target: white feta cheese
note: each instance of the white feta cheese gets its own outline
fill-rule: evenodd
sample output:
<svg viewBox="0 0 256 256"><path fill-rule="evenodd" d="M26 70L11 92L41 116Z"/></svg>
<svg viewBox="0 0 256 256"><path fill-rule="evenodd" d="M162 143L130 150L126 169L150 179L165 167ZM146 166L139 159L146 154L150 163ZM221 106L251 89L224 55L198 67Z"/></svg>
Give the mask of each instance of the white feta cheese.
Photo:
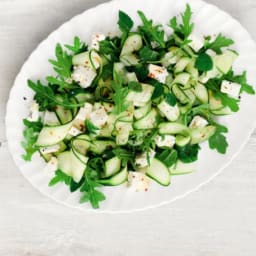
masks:
<svg viewBox="0 0 256 256"><path fill-rule="evenodd" d="M163 101L159 104L158 103L158 107L162 114L170 121L176 121L178 118L180 114L180 111L177 105L177 104L174 106L169 105L165 100Z"/></svg>
<svg viewBox="0 0 256 256"><path fill-rule="evenodd" d="M59 121L55 113L56 112L45 111L43 121L45 125L55 125L59 124Z"/></svg>
<svg viewBox="0 0 256 256"><path fill-rule="evenodd" d="M236 98L238 97L240 93L241 85L237 83L232 82L224 80L223 82L222 80L221 88L221 92L226 93L232 97Z"/></svg>
<svg viewBox="0 0 256 256"><path fill-rule="evenodd" d="M79 65L80 66L74 66L74 70L72 74L72 79L78 83L81 87L85 88L89 87L94 79L97 75L97 73L91 67L87 66L83 66Z"/></svg>
<svg viewBox="0 0 256 256"><path fill-rule="evenodd" d="M46 173L51 175L55 173L54 172L58 169L58 161L56 157L51 157L51 158L43 170Z"/></svg>
<svg viewBox="0 0 256 256"><path fill-rule="evenodd" d="M39 111L39 107L38 103L37 103L34 101L33 101L30 107L30 111L29 115L28 120L33 122L34 121L38 121L40 115Z"/></svg>
<svg viewBox="0 0 256 256"><path fill-rule="evenodd" d="M99 42L104 40L106 38L104 34L98 33L96 33L92 35L92 39L91 48L94 49L99 50Z"/></svg>
<svg viewBox="0 0 256 256"><path fill-rule="evenodd" d="M148 166L147 152L146 154L146 152L141 154L140 154L135 157L135 165L136 165L140 168L142 168ZM150 151L148 154L149 154L149 162L151 162L155 155L155 151L151 150Z"/></svg>
<svg viewBox="0 0 256 256"><path fill-rule="evenodd" d="M72 126L69 131L68 134L72 136L76 136L82 133L81 130L80 130L74 126Z"/></svg>
<svg viewBox="0 0 256 256"><path fill-rule="evenodd" d="M173 147L175 143L175 136L171 135L162 135L164 136L157 135L155 138L156 145L159 147Z"/></svg>
<svg viewBox="0 0 256 256"><path fill-rule="evenodd" d="M105 109L101 105L101 107L94 111L90 113L90 121L96 126L100 128L107 122L108 118L108 116Z"/></svg>
<svg viewBox="0 0 256 256"><path fill-rule="evenodd" d="M92 111L93 107L93 105L89 103L85 103L83 107L80 108L78 113L75 118L76 119L83 121L84 121L89 118L90 115Z"/></svg>
<svg viewBox="0 0 256 256"><path fill-rule="evenodd" d="M144 173L136 172L129 171L128 174L128 187L129 187L133 190L137 192L142 191L147 191L149 187L150 181L150 180Z"/></svg>
<svg viewBox="0 0 256 256"><path fill-rule="evenodd" d="M191 41L188 45L196 52L197 52L204 46L204 42L203 38L197 35L193 34L192 33L189 37L189 41L190 39Z"/></svg>
<svg viewBox="0 0 256 256"><path fill-rule="evenodd" d="M149 75L148 75L149 77L157 80L162 83L165 83L166 79L167 75L168 77L168 72L166 68L165 67L157 66L159 65L149 64L148 68L149 70Z"/></svg>
<svg viewBox="0 0 256 256"><path fill-rule="evenodd" d="M196 116L192 119L192 120L189 125L190 128L201 128L207 126L208 122L207 120L198 115Z"/></svg>
<svg viewBox="0 0 256 256"><path fill-rule="evenodd" d="M56 152L60 149L60 145L56 144L58 145L56 145L45 147L40 148L40 152L43 154L47 154Z"/></svg>

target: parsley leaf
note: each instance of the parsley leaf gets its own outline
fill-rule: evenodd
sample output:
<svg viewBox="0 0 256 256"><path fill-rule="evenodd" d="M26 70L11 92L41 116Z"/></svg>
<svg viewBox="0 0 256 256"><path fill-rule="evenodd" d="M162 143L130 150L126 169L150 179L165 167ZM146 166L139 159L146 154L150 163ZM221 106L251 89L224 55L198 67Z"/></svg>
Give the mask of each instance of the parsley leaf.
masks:
<svg viewBox="0 0 256 256"><path fill-rule="evenodd" d="M200 71L208 71L213 69L213 63L212 59L209 55L205 53L201 53L197 58L195 63L195 67Z"/></svg>
<svg viewBox="0 0 256 256"><path fill-rule="evenodd" d="M74 38L73 45L65 45L66 48L71 51L75 54L78 54L82 52L87 51L88 47L86 43L82 42L81 42L79 37L75 36Z"/></svg>
<svg viewBox="0 0 256 256"><path fill-rule="evenodd" d="M123 11L119 11L119 18L118 22L119 28L122 32L123 33L122 38L122 44L123 44L128 35L134 24L134 23L130 17L125 13Z"/></svg>
<svg viewBox="0 0 256 256"><path fill-rule="evenodd" d="M86 129L87 130L89 134L97 134L97 132L99 129L98 127L93 124L90 120L86 119L85 121L85 125Z"/></svg>
<svg viewBox="0 0 256 256"><path fill-rule="evenodd" d="M139 82L133 81L132 81L128 83L128 88L133 91L138 92L142 92L142 86Z"/></svg>
<svg viewBox="0 0 256 256"><path fill-rule="evenodd" d="M143 24L142 26L139 26L139 31L141 31L143 33L144 37L149 39L152 42L156 42L161 48L165 48L165 40L164 42L165 33L163 30L161 25L153 25L153 21L152 20L148 20L145 15L142 11L138 11L138 14Z"/></svg>
<svg viewBox="0 0 256 256"><path fill-rule="evenodd" d="M115 39L106 38L106 39L99 42L99 53L103 55L108 56L112 62L118 62L119 60L120 51L119 40Z"/></svg>
<svg viewBox="0 0 256 256"><path fill-rule="evenodd" d="M247 83L247 75L245 70L241 75L234 75L234 72L232 70L227 73L227 74L222 77L224 79L233 82L235 82L241 85L241 88L240 93L245 92L249 94L255 95L255 91L253 87Z"/></svg>
<svg viewBox="0 0 256 256"><path fill-rule="evenodd" d="M58 75L64 78L68 78L71 76L72 60L72 56L67 53L67 52L63 50L62 46L59 44L57 44L55 50L56 60L54 60L50 59L49 62L54 66L54 70L58 73Z"/></svg>
<svg viewBox="0 0 256 256"><path fill-rule="evenodd" d="M26 119L23 119L23 122L25 126L26 127L24 131L23 130L24 141L21 142L22 147L24 148L26 153L23 155L22 156L25 161L30 161L32 157L32 156L38 149L35 145L38 135L41 130L43 126L44 125L40 122L42 121L33 122Z"/></svg>
<svg viewBox="0 0 256 256"><path fill-rule="evenodd" d="M115 110L117 114L119 114L124 111L128 108L128 106L125 100L126 97L128 93L128 88L122 86L122 77L116 72L114 72L114 80L112 83L112 88L113 88L115 93L112 95L115 105Z"/></svg>
<svg viewBox="0 0 256 256"><path fill-rule="evenodd" d="M152 61L156 61L158 59L159 55L160 54L156 51L150 49L150 47L146 46L144 46L139 52L140 59L143 61L147 62Z"/></svg>
<svg viewBox="0 0 256 256"><path fill-rule="evenodd" d="M51 186L53 186L58 183L61 182L65 183L66 185L70 185L72 178L66 174L61 171L62 170L57 170L55 173L55 175L50 181L48 185Z"/></svg>
<svg viewBox="0 0 256 256"><path fill-rule="evenodd" d="M228 143L225 136L222 134L228 132L228 130L226 127L216 123L213 124L216 126L216 131L214 135L210 137L208 143L209 141L209 147L212 149L216 149L219 153L224 154L225 154L228 146Z"/></svg>
<svg viewBox="0 0 256 256"><path fill-rule="evenodd" d="M159 97L163 95L164 91L164 85L161 83L155 80L154 79L154 83L152 79L152 82L149 83L155 87L153 93L151 97L151 100L157 99Z"/></svg>
<svg viewBox="0 0 256 256"><path fill-rule="evenodd" d="M214 41L210 43L207 40L205 47L207 49L211 49L216 52L216 53L221 54L222 52L221 48L230 46L230 45L234 44L234 42L233 40L226 37L221 34L218 34L218 35Z"/></svg>
<svg viewBox="0 0 256 256"><path fill-rule="evenodd" d="M182 162L186 163L190 163L196 161L198 158L198 154L200 147L198 144L193 145L187 144L187 145L183 147L178 147L177 145L176 149L177 151L178 157Z"/></svg>
<svg viewBox="0 0 256 256"><path fill-rule="evenodd" d="M169 25L174 31L176 33L179 35L182 35L184 40L186 40L192 32L194 27L194 23L191 23L192 12L189 3L188 5L187 3L185 12L182 14L181 15L182 19L182 23L178 25L177 18L178 17L174 17L170 20Z"/></svg>
<svg viewBox="0 0 256 256"><path fill-rule="evenodd" d="M175 95L172 93L166 93L165 96L165 101L171 106L175 106L177 102Z"/></svg>
<svg viewBox="0 0 256 256"><path fill-rule="evenodd" d="M169 150L171 149L166 149L161 152L161 153L156 155L156 159L157 158L168 167L168 168L172 166L176 163L178 159L178 155L176 150L173 149Z"/></svg>

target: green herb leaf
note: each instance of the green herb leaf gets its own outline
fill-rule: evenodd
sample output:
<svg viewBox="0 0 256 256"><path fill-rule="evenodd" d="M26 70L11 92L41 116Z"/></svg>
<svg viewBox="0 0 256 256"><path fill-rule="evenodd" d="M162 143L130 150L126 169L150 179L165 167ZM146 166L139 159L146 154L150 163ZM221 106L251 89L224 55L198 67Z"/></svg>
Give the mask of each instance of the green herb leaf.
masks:
<svg viewBox="0 0 256 256"><path fill-rule="evenodd" d="M140 59L145 62L156 61L158 59L159 55L159 53L158 52L151 49L149 48L151 47L145 46L139 51L139 53Z"/></svg>
<svg viewBox="0 0 256 256"><path fill-rule="evenodd" d="M172 93L166 93L165 96L165 101L171 106L175 106L177 102L175 95Z"/></svg>
<svg viewBox="0 0 256 256"><path fill-rule="evenodd" d="M230 45L234 44L234 42L233 40L226 37L221 34L218 34L218 35L214 41L210 43L207 40L205 47L207 49L211 49L217 53L220 54L222 53L222 49L221 48L230 46Z"/></svg>
<svg viewBox="0 0 256 256"><path fill-rule="evenodd" d="M181 15L182 19L182 23L178 25L177 18L178 17L174 17L170 20L169 25L178 35L182 35L184 40L186 40L192 32L194 27L194 23L191 22L192 13L191 8L189 4L188 5L187 3L185 12L182 14Z"/></svg>
<svg viewBox="0 0 256 256"><path fill-rule="evenodd" d="M241 88L240 93L245 92L249 94L254 95L255 93L255 91L252 85L249 85L247 82L247 75L245 70L241 75L234 75L234 72L232 70L227 73L227 74L222 77L223 80L226 80L237 83L241 85Z"/></svg>
<svg viewBox="0 0 256 256"><path fill-rule="evenodd" d="M73 41L73 45L67 45L66 43L65 47L69 50L73 52L73 54L79 54L79 53L87 51L88 47L88 45L86 43L82 42L81 41L79 37L75 36Z"/></svg>
<svg viewBox="0 0 256 256"><path fill-rule="evenodd" d="M115 110L117 114L119 114L127 109L128 107L127 103L125 99L128 93L128 88L122 86L122 77L116 72L114 72L114 79L115 79L112 83L112 87L114 90L113 98L115 105Z"/></svg>
<svg viewBox="0 0 256 256"><path fill-rule="evenodd" d="M228 132L228 129L224 126L221 125L214 122L214 124L216 127L216 131L214 135L210 137L208 143L209 141L209 147L212 149L216 149L219 153L224 154L225 154L228 146L228 143L225 136L222 134Z"/></svg>
<svg viewBox="0 0 256 256"><path fill-rule="evenodd" d="M56 60L51 60L50 58L49 62L54 66L54 69L61 77L66 78L70 78L71 74L72 62L72 56L67 53L67 52L63 50L60 44L57 44L55 50Z"/></svg>
<svg viewBox="0 0 256 256"><path fill-rule="evenodd" d="M213 63L212 59L209 55L205 53L201 53L197 58L195 63L195 67L200 71L208 71L213 69Z"/></svg>
<svg viewBox="0 0 256 256"><path fill-rule="evenodd" d="M129 15L128 15L124 12L123 11L119 11L119 18L118 22L119 28L121 31L127 35L128 35L128 34L132 28L134 24L133 20L131 19Z"/></svg>
<svg viewBox="0 0 256 256"><path fill-rule="evenodd" d="M198 154L200 147L198 144L193 145L187 144L186 146L182 147L176 147L177 153L178 153L178 157L182 162L186 163L190 163L196 161L198 158Z"/></svg>
<svg viewBox="0 0 256 256"><path fill-rule="evenodd" d="M61 182L65 183L66 185L70 185L72 178L64 173L60 170L57 170L55 173L55 175L51 180L48 185L51 186L53 186L58 183Z"/></svg>
<svg viewBox="0 0 256 256"><path fill-rule="evenodd" d="M78 190L82 185L84 182L84 176L78 183L76 182L72 179L71 180L69 186L70 184L70 192L74 192Z"/></svg>
<svg viewBox="0 0 256 256"><path fill-rule="evenodd" d="M126 166L128 161L132 161L133 162L135 156L133 152L130 150L125 149L120 147L118 147L112 150L112 151L116 157L117 156L120 160L121 158L123 166Z"/></svg>
<svg viewBox="0 0 256 256"><path fill-rule="evenodd" d="M23 159L26 161L31 161L32 156L38 149L35 145L38 135L41 130L43 126L42 122L41 121L33 122L26 119L23 119L23 122L25 126L23 133L24 140L21 143L22 146L25 150L25 154L22 155Z"/></svg>
<svg viewBox="0 0 256 256"><path fill-rule="evenodd" d="M153 100L163 95L164 91L164 87L163 84L159 83L161 82L155 81L153 85L155 87L153 93L151 97L151 100Z"/></svg>
<svg viewBox="0 0 256 256"><path fill-rule="evenodd" d="M143 33L144 37L149 39L151 42L155 42L162 48L166 47L165 46L165 42L164 39L165 33L163 30L161 25L153 25L153 21L152 20L148 20L145 15L142 11L138 11L138 15L139 15L143 24L142 26L139 26L139 30Z"/></svg>
<svg viewBox="0 0 256 256"><path fill-rule="evenodd" d="M161 153L156 155L156 159L157 158L168 167L168 168L172 166L176 163L178 159L178 155L176 150L174 149L166 149L161 152Z"/></svg>
<svg viewBox="0 0 256 256"><path fill-rule="evenodd" d="M90 120L86 119L85 121L85 125L86 129L87 130L89 134L97 134L97 132L99 129L98 127L93 124Z"/></svg>
<svg viewBox="0 0 256 256"><path fill-rule="evenodd" d="M142 92L142 86L139 82L133 81L132 81L128 83L128 88L133 91L138 92Z"/></svg>
<svg viewBox="0 0 256 256"><path fill-rule="evenodd" d="M118 43L119 43L119 38L118 40L107 38L106 39L99 42L99 53L106 56L110 57L110 60L113 62L117 62L119 61L120 49L121 48Z"/></svg>

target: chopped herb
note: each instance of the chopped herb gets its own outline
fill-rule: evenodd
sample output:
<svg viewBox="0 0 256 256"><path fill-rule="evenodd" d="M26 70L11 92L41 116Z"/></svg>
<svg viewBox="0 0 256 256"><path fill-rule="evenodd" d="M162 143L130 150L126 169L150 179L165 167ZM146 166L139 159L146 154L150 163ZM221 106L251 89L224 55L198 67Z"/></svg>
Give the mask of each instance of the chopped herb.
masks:
<svg viewBox="0 0 256 256"><path fill-rule="evenodd" d="M82 42L81 42L79 37L75 36L73 41L73 45L65 45L65 47L69 50L73 52L73 54L79 54L79 53L87 51L88 47L86 43Z"/></svg>
<svg viewBox="0 0 256 256"><path fill-rule="evenodd" d="M122 36L122 44L123 44L134 24L133 20L130 17L130 16L122 11L119 11L119 18L118 22L119 28L122 32L123 33Z"/></svg>
<svg viewBox="0 0 256 256"><path fill-rule="evenodd" d="M177 102L177 100L174 94L172 93L166 93L165 96L165 101L171 106L175 106Z"/></svg>
<svg viewBox="0 0 256 256"><path fill-rule="evenodd" d="M49 186L53 186L60 182L62 182L69 186L71 182L72 178L66 174L61 171L62 170L57 170L55 173L55 175L51 180L49 183Z"/></svg>
<svg viewBox="0 0 256 256"><path fill-rule="evenodd" d="M142 61L147 62L156 61L158 59L159 55L159 53L158 52L151 49L149 48L151 47L146 46L142 48L139 52L139 56Z"/></svg>
<svg viewBox="0 0 256 256"><path fill-rule="evenodd" d="M87 130L89 134L97 134L97 132L99 129L98 127L93 124L90 120L86 119L85 121L85 125L86 129Z"/></svg>
<svg viewBox="0 0 256 256"><path fill-rule="evenodd" d="M142 92L142 86L139 82L133 81L132 81L128 83L128 88L133 91L138 92Z"/></svg>
<svg viewBox="0 0 256 256"><path fill-rule="evenodd" d="M197 58L195 63L195 67L200 71L208 71L213 69L213 63L212 59L209 55L205 53L201 53Z"/></svg>
<svg viewBox="0 0 256 256"><path fill-rule="evenodd" d="M190 163L196 161L198 158L198 154L200 147L198 144L193 145L187 144L187 145L183 147L178 147L177 145L176 149L178 154L179 161L180 160L185 163Z"/></svg>
<svg viewBox="0 0 256 256"><path fill-rule="evenodd" d="M166 149L164 150L160 153L156 155L156 159L157 158L162 162L169 168L175 164L176 164L176 163L178 159L178 155L176 150L174 149Z"/></svg>

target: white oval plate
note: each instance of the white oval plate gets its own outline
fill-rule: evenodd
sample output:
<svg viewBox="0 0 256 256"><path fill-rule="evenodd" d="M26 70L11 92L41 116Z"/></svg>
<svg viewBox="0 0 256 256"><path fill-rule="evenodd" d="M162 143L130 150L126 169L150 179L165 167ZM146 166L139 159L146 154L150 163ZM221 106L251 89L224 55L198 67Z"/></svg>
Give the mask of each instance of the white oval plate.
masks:
<svg viewBox="0 0 256 256"><path fill-rule="evenodd" d="M54 187L48 187L49 177L42 171L45 164L36 154L31 162L25 162L21 157L23 150L21 146L23 125L21 120L28 116L28 107L34 94L27 86L27 79L40 79L52 73L52 67L48 62L48 58L53 58L54 50L56 43L71 43L75 34L88 43L93 32L114 33L118 31L117 21L119 8L128 13L138 25L139 21L136 11L143 10L147 16L154 19L154 21L166 24L172 16L176 15L185 10L186 1L168 0L155 1L151 0L130 1L124 0L119 0L97 6L75 17L53 32L47 39L42 42L26 61L16 79L12 89L7 107L6 123L7 137L11 153L22 174L30 181L33 186L49 197L70 206L85 210L91 209L90 204L79 204L79 192L71 194L65 185L59 184ZM243 146L254 128L256 102L253 96L244 95L242 98L241 109L238 113L228 117L221 118L221 122L229 128L229 132L227 136L229 147L226 155L221 155L209 149L207 143L203 144L199 157L197 171L193 174L177 177L173 177L171 187L162 187L153 182L148 193L138 193L129 191L126 186L112 187L104 187L103 191L108 199L101 204L100 212L124 212L147 209L169 203L194 191L218 174L222 169L226 167ZM221 32L225 35L234 39L236 43L234 47L241 55L235 65L235 71L247 70L249 83L256 84L256 47L250 36L242 26L229 15L215 7L198 0L187 1L192 7L196 33L204 35L215 34ZM28 98L27 102L23 101L24 96Z"/></svg>

